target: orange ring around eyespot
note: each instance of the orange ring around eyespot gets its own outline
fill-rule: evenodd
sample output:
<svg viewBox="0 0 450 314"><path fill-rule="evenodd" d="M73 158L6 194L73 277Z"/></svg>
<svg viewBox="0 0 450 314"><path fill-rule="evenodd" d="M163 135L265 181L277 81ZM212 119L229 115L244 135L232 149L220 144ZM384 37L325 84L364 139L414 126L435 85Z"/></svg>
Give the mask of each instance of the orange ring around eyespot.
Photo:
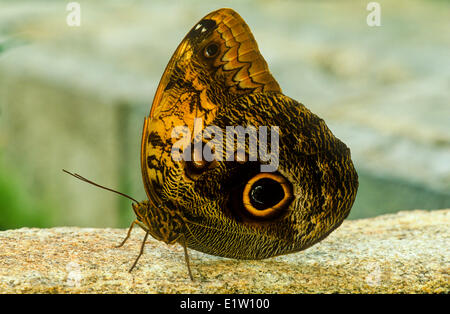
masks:
<svg viewBox="0 0 450 314"><path fill-rule="evenodd" d="M291 200L293 196L290 184L284 177L278 174L270 173L259 173L248 181L244 189L243 194L243 204L248 213L253 216L259 218L269 218L274 216L287 206ZM273 180L277 182L282 186L284 193L285 197L279 202L273 206L263 210L259 210L254 207L251 203L249 194L254 183L263 178L268 178Z"/></svg>

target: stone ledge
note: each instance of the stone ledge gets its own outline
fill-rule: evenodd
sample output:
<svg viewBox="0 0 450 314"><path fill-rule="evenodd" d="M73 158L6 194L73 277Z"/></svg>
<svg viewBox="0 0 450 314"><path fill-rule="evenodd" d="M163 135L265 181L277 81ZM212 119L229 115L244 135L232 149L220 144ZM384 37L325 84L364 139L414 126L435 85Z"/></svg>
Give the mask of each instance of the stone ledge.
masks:
<svg viewBox="0 0 450 314"><path fill-rule="evenodd" d="M189 279L184 261L183 250L179 245L169 247L163 243L152 239L148 241L144 254L131 274L127 271L137 255L144 232L136 229L127 243L121 248L113 248L122 240L126 233L125 229L98 229L67 227L44 229L33 229L25 228L0 232L0 293L446 293L450 293L449 260L450 209L431 211L411 211L361 220L347 221L322 242L302 252L259 261L246 261L221 258L190 250L191 264L195 281Z"/></svg>

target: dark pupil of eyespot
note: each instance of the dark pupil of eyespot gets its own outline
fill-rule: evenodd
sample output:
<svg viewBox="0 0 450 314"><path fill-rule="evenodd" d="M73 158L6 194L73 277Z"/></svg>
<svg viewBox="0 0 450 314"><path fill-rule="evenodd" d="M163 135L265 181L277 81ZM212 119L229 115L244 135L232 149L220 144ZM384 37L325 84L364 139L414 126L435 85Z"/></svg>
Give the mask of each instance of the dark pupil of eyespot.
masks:
<svg viewBox="0 0 450 314"><path fill-rule="evenodd" d="M271 207L279 203L285 196L284 191L281 185L277 182L271 179L265 178L259 180L254 183L250 192L250 200L253 207L259 210L263 210Z"/></svg>
<svg viewBox="0 0 450 314"><path fill-rule="evenodd" d="M215 55L216 54L218 50L218 46L215 44L210 44L210 45L206 47L205 52L205 53L207 57L211 57Z"/></svg>

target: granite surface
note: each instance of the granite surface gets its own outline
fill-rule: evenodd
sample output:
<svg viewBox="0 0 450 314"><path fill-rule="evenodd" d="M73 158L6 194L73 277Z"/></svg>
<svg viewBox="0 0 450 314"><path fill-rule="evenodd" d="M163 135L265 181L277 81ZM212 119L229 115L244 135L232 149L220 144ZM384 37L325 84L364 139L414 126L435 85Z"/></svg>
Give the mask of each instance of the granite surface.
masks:
<svg viewBox="0 0 450 314"><path fill-rule="evenodd" d="M449 259L450 209L434 211L412 211L366 219L347 221L327 238L318 244L302 252L258 261L235 260L216 257L189 250L194 281L189 280L181 245L168 246L153 239L149 239L142 257L132 273L127 272L138 253L144 231L134 230L128 242L122 248L116 248L127 232L123 229L100 229L69 227L42 229L24 228L0 232L0 293L449 293Z"/></svg>

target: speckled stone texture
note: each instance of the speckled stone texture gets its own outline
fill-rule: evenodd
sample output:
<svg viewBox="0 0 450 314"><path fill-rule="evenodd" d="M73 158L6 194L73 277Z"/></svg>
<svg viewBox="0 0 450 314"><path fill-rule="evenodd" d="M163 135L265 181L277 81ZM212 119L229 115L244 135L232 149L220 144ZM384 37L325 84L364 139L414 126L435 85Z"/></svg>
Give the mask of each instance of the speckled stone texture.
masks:
<svg viewBox="0 0 450 314"><path fill-rule="evenodd" d="M131 274L127 272L138 253L144 231L135 229L126 244L120 248L115 248L127 233L124 229L95 229L68 227L45 229L33 229L25 228L0 232L0 293L449 293L449 259L450 209L433 211L412 211L361 220L347 221L322 242L302 252L258 261L233 260L208 255L190 250L191 264L195 281L189 280L181 245L169 246L152 239L148 240L144 254Z"/></svg>

